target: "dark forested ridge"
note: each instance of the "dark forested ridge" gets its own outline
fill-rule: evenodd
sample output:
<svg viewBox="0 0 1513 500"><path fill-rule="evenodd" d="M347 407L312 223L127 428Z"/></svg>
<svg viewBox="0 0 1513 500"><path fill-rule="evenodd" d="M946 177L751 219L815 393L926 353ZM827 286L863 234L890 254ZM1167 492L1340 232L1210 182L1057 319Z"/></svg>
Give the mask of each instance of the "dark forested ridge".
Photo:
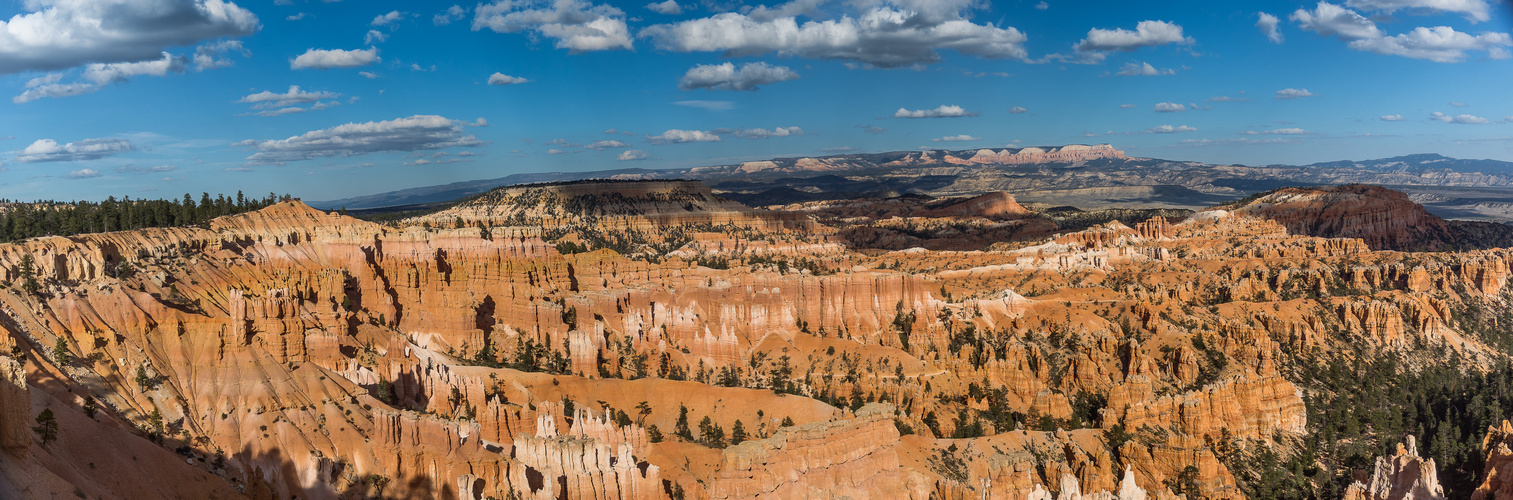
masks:
<svg viewBox="0 0 1513 500"><path fill-rule="evenodd" d="M279 196L272 193L262 198L249 198L239 191L234 198L219 194L213 198L207 193L203 193L198 202L187 192L181 200L133 200L128 197L118 200L112 197L100 202L82 201L63 202L51 201L18 202L0 199L0 242L13 242L41 236L69 236L79 234L138 229L153 227L208 227L209 220L222 216L257 210L278 202L293 199L288 195Z"/></svg>

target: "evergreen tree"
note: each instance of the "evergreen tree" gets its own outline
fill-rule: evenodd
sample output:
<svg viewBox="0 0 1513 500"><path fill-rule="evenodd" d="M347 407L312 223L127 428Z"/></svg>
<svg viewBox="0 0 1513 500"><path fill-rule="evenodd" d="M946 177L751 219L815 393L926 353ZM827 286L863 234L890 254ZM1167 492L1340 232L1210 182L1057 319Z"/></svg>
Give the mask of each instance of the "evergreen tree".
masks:
<svg viewBox="0 0 1513 500"><path fill-rule="evenodd" d="M37 426L33 427L34 432L38 434L44 446L57 439L58 431L58 425L54 414L50 408L43 410L35 419Z"/></svg>
<svg viewBox="0 0 1513 500"><path fill-rule="evenodd" d="M23 283L22 288L25 293L29 295L38 295L40 291L40 285L36 279L35 274L35 265L34 258L29 254L22 256L19 266L19 274Z"/></svg>
<svg viewBox="0 0 1513 500"><path fill-rule="evenodd" d="M746 440L748 436L747 435L742 422L740 420L736 420L732 428L730 436L730 445L737 445Z"/></svg>
<svg viewBox="0 0 1513 500"><path fill-rule="evenodd" d="M53 355L54 361L60 365L68 365L72 362L72 358L67 339L63 336L59 336L54 347Z"/></svg>

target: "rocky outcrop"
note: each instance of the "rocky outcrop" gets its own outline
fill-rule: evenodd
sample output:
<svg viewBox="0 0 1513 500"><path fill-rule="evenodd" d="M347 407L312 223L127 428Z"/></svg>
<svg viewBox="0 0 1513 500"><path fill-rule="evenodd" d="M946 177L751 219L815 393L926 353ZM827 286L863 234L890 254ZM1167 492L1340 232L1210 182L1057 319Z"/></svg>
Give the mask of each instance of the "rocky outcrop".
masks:
<svg viewBox="0 0 1513 500"><path fill-rule="evenodd" d="M1454 234L1444 220L1425 211L1422 206L1410 200L1406 194L1378 186L1362 185L1348 185L1333 187L1305 188L1287 188L1272 192L1235 209L1236 213L1246 214L1276 221L1286 226L1290 233L1330 238L1361 238L1373 249L1416 250L1440 249L1456 245Z"/></svg>
<svg viewBox="0 0 1513 500"><path fill-rule="evenodd" d="M810 424L780 430L770 438L750 441L728 448L723 452L718 478L707 486L711 499L782 498L902 498L923 499L929 496L928 485L921 476L902 467L897 450L899 435L891 420L894 408L890 405L874 404L861 408L853 419Z"/></svg>
<svg viewBox="0 0 1513 500"><path fill-rule="evenodd" d="M1446 497L1438 479L1438 474L1433 458L1424 459L1418 456L1416 439L1409 435L1405 443L1399 444L1392 457L1378 457L1373 471L1368 483L1355 482L1346 491L1345 498L1360 500L1442 500Z"/></svg>
<svg viewBox="0 0 1513 500"><path fill-rule="evenodd" d="M1486 457L1482 481L1472 495L1470 500L1513 500L1513 423L1505 420L1499 425L1490 427L1482 445L1482 450Z"/></svg>
<svg viewBox="0 0 1513 500"><path fill-rule="evenodd" d="M9 357L0 354L0 450L24 459L32 442L30 427L31 408L25 373L20 363Z"/></svg>

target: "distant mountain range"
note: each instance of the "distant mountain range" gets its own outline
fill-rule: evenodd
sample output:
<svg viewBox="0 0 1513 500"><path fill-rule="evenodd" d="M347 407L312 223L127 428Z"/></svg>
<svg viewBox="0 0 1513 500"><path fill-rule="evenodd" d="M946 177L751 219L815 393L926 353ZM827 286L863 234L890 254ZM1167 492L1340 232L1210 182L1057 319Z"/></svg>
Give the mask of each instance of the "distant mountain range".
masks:
<svg viewBox="0 0 1513 500"><path fill-rule="evenodd" d="M1513 198L1513 161L1457 159L1435 154L1419 154L1372 160L1323 162L1307 165L1225 165L1131 157L1107 144L997 149L907 151L789 158L680 169L624 169L582 172L533 173L407 189L359 197L309 203L321 209L397 209L449 203L502 185L601 178L614 179L684 178L701 179L722 196L754 206L760 206L842 198L895 196L908 193L942 196L972 195L1000 191L1011 193L1022 202L1085 208L1130 207L1199 208L1284 186L1356 184L1385 184L1442 206L1444 217L1499 217L1504 207L1513 221L1513 206L1501 207L1496 200ZM1479 204L1475 211L1455 211L1464 204Z"/></svg>

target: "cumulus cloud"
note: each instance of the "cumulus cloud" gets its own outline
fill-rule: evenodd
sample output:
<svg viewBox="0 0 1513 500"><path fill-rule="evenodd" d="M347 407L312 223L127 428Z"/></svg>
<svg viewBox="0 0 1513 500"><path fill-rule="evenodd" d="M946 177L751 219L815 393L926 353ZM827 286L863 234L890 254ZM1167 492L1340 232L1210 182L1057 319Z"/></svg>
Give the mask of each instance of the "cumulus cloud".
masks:
<svg viewBox="0 0 1513 500"><path fill-rule="evenodd" d="M720 136L711 132L695 130L690 130L670 129L659 135L653 136L648 135L647 138L650 143L659 145L666 144L673 144L697 142L722 142Z"/></svg>
<svg viewBox="0 0 1513 500"><path fill-rule="evenodd" d="M525 78L511 76L496 72L489 77L487 81L488 85L493 85L497 86L504 85L512 85L530 82L530 80Z"/></svg>
<svg viewBox="0 0 1513 500"><path fill-rule="evenodd" d="M1423 9L1433 11L1460 13L1474 22L1483 22L1489 20L1489 3L1485 0L1347 0L1346 5L1352 8L1390 13L1404 9Z"/></svg>
<svg viewBox="0 0 1513 500"><path fill-rule="evenodd" d="M16 154L16 160L23 163L60 162L69 161L95 160L134 150L134 146L129 141L122 139L94 138L59 145L56 141L49 139L39 139Z"/></svg>
<svg viewBox="0 0 1513 500"><path fill-rule="evenodd" d="M1506 47L1513 46L1513 37L1507 33L1485 32L1475 35L1459 32L1448 26L1418 27L1409 32L1389 37L1379 29L1374 22L1357 12L1322 0L1314 10L1299 9L1289 17L1303 29L1316 32L1324 36L1336 36L1347 43L1348 47L1354 50L1448 63L1460 62L1466 60L1466 52L1474 50L1485 51L1490 59L1506 59L1513 56ZM1347 2L1349 6L1390 12L1403 8L1418 8L1467 13L1474 21L1478 12L1485 16L1486 4L1480 0L1352 0ZM1481 4L1479 9L1471 4Z"/></svg>
<svg viewBox="0 0 1513 500"><path fill-rule="evenodd" d="M1120 71L1115 74L1119 76L1153 76L1172 75L1177 72L1173 69L1160 69L1156 68L1147 62L1143 63L1137 63L1131 62L1124 65Z"/></svg>
<svg viewBox="0 0 1513 500"><path fill-rule="evenodd" d="M296 14L287 16L286 19L288 21L298 21L303 19L308 16L305 12L301 12Z"/></svg>
<svg viewBox="0 0 1513 500"><path fill-rule="evenodd" d="M1430 119L1446 123L1467 124L1485 124L1490 123L1490 120L1485 118L1467 114L1453 115L1448 115L1437 111L1430 114Z"/></svg>
<svg viewBox="0 0 1513 500"><path fill-rule="evenodd" d="M1196 131L1199 129L1184 125L1177 126L1167 125L1162 125L1148 129L1143 133L1152 134L1170 134L1184 132L1191 132Z"/></svg>
<svg viewBox="0 0 1513 500"><path fill-rule="evenodd" d="M673 104L681 106L692 107L713 111L723 111L733 109L734 103L730 101L687 100L673 102Z"/></svg>
<svg viewBox="0 0 1513 500"><path fill-rule="evenodd" d="M980 138L965 134L948 136L932 139L932 142L964 142L981 140Z"/></svg>
<svg viewBox="0 0 1513 500"><path fill-rule="evenodd" d="M193 60L197 71L229 67L235 65L231 59L223 56L234 52L239 53L245 57L251 55L250 51L244 48L242 42L237 40L224 40L217 42L202 45L196 48Z"/></svg>
<svg viewBox="0 0 1513 500"><path fill-rule="evenodd" d="M681 6L674 0L665 0L667 1L656 3L652 3L645 5L645 8L664 15L678 15L683 13Z"/></svg>
<svg viewBox="0 0 1513 500"><path fill-rule="evenodd" d="M1418 27L1407 33L1393 36L1350 41L1348 45L1352 49L1386 55L1393 55L1444 63L1451 63L1463 61L1468 50L1487 51L1492 59L1506 59L1509 55L1507 50L1501 47L1513 46L1513 37L1507 33L1487 32L1475 35L1459 32L1447 26L1439 26L1431 28Z"/></svg>
<svg viewBox="0 0 1513 500"><path fill-rule="evenodd" d="M384 42L388 39L389 35L377 30L368 30L364 37L364 44L369 45L373 45Z"/></svg>
<svg viewBox="0 0 1513 500"><path fill-rule="evenodd" d="M1275 99L1293 99L1305 97L1311 97L1314 95L1306 89L1286 88L1275 92Z"/></svg>
<svg viewBox="0 0 1513 500"><path fill-rule="evenodd" d="M46 97L65 97L98 91L107 85L124 82L135 76L165 76L170 73L183 73L187 67L188 59L182 56L175 56L163 51L159 60L125 63L100 63L86 65L82 75L88 82L59 83L63 77L63 73L52 73L29 80L25 86L27 90L11 99L15 103L23 103Z"/></svg>
<svg viewBox="0 0 1513 500"><path fill-rule="evenodd" d="M1400 114L1392 114L1388 115L1384 115L1380 116L1380 120L1385 121L1394 122L1399 121L1403 121L1406 119Z"/></svg>
<svg viewBox="0 0 1513 500"><path fill-rule="evenodd" d="M307 92L302 90L299 86L291 85L286 93L276 93L269 91L265 91L248 95L236 101L237 103L252 104L253 109L264 109L310 103L325 99L334 99L340 97L340 93L324 91Z"/></svg>
<svg viewBox="0 0 1513 500"><path fill-rule="evenodd" d="M858 11L825 18L816 17L824 0L794 1L774 8L762 6L742 13L730 12L669 24L654 25L642 30L639 36L649 38L660 49L677 52L720 52L729 57L754 56L768 53L817 59L831 59L851 61L877 67L892 68L940 61L939 51L949 49L967 55L993 59L1023 59L1028 56L1023 44L1028 38L1016 28L974 23L968 19L969 10L987 5L963 1L933 2L910 0L886 0L849 3Z"/></svg>
<svg viewBox="0 0 1513 500"><path fill-rule="evenodd" d="M439 26L443 26L462 19L466 16L467 10L459 5L453 5L447 9L433 16L433 24Z"/></svg>
<svg viewBox="0 0 1513 500"><path fill-rule="evenodd" d="M636 149L632 149L621 152L617 157L617 160L622 161L628 161L643 160L648 158L648 154L644 151Z"/></svg>
<svg viewBox="0 0 1513 500"><path fill-rule="evenodd" d="M1263 12L1257 12L1258 19L1255 25L1263 34L1265 34L1270 42L1276 44L1283 44L1284 38L1279 30L1279 20L1276 16Z"/></svg>
<svg viewBox="0 0 1513 500"><path fill-rule="evenodd" d="M1133 104L1121 104L1120 103L1119 108L1124 109L1132 109L1137 107L1137 105Z"/></svg>
<svg viewBox="0 0 1513 500"><path fill-rule="evenodd" d="M1355 11L1321 0L1313 10L1299 9L1290 15L1289 19L1298 24L1301 29L1315 32L1323 36L1337 36L1346 41L1381 37L1382 33L1375 23Z"/></svg>
<svg viewBox="0 0 1513 500"><path fill-rule="evenodd" d="M330 50L316 49L309 49L305 52L291 61L291 69L314 69L347 68L365 66L381 61L376 48L371 47L363 50L350 50L334 49Z"/></svg>
<svg viewBox="0 0 1513 500"><path fill-rule="evenodd" d="M932 118L955 117L966 117L977 116L976 112L970 112L959 106L953 105L943 105L933 109L911 110L900 108L893 115L894 118Z"/></svg>
<svg viewBox="0 0 1513 500"><path fill-rule="evenodd" d="M1179 103L1163 102L1162 103L1158 103L1153 107L1154 111L1163 113L1182 112L1188 108L1184 105Z"/></svg>
<svg viewBox="0 0 1513 500"><path fill-rule="evenodd" d="M101 177L102 175L97 169L85 169L75 170L64 176L66 179L84 179Z"/></svg>
<svg viewBox="0 0 1513 500"><path fill-rule="evenodd" d="M1042 1L1037 4L1036 4L1035 8L1039 10L1047 10L1049 7L1048 3L1044 1Z"/></svg>
<svg viewBox="0 0 1513 500"><path fill-rule="evenodd" d="M575 53L580 52L634 48L622 10L608 5L595 5L582 0L556 0L549 2L542 0L500 0L487 5L481 4L476 9L472 27L474 31L489 29L497 33L510 33L527 32L557 40L555 46Z"/></svg>
<svg viewBox="0 0 1513 500"><path fill-rule="evenodd" d="M589 144L583 147L592 150L598 150L622 148L627 148L631 146L630 144L616 140L601 140Z"/></svg>
<svg viewBox="0 0 1513 500"><path fill-rule="evenodd" d="M717 129L711 132L717 135L724 135L728 134L743 138L752 139L763 139L773 137L785 137L803 135L804 131L800 127L794 126L788 127L777 127L771 130L761 128L743 129Z"/></svg>
<svg viewBox="0 0 1513 500"><path fill-rule="evenodd" d="M1086 38L1073 46L1079 52L1133 51L1140 48L1171 44L1191 44L1195 42L1192 38L1184 36L1182 26L1164 21L1149 20L1138 23L1135 30L1092 28Z"/></svg>
<svg viewBox="0 0 1513 500"><path fill-rule="evenodd" d="M1022 114L1027 112L1027 108L1016 106L1009 109L1008 112L1012 114Z"/></svg>
<svg viewBox="0 0 1513 500"><path fill-rule="evenodd" d="M375 79L381 76L376 73L365 71L361 71L363 72L359 72L359 75L369 79Z"/></svg>
<svg viewBox="0 0 1513 500"><path fill-rule="evenodd" d="M371 21L370 25L375 26L386 26L391 25L403 19L409 15L406 13L395 10L389 13L377 16Z"/></svg>
<svg viewBox="0 0 1513 500"><path fill-rule="evenodd" d="M32 0L16 4L28 11L0 21L0 75L28 71L54 71L90 63L130 63L153 60L170 47L188 46L205 40L249 35L261 29L258 18L249 11L233 3L222 0L191 0L171 1L115 0L87 1Z"/></svg>
<svg viewBox="0 0 1513 500"><path fill-rule="evenodd" d="M738 70L732 63L727 62L719 65L700 65L688 70L678 83L681 90L705 89L716 90L757 90L758 86L797 79L800 75L786 66L774 66L761 62L743 64Z"/></svg>
<svg viewBox="0 0 1513 500"><path fill-rule="evenodd" d="M246 159L248 165L275 164L320 158L339 158L386 152L413 151L482 146L483 142L471 135L463 134L463 127L469 124L435 115L416 115L410 117L384 121L346 124L326 129L310 131L300 135L278 140L246 140L233 144L258 151Z"/></svg>

